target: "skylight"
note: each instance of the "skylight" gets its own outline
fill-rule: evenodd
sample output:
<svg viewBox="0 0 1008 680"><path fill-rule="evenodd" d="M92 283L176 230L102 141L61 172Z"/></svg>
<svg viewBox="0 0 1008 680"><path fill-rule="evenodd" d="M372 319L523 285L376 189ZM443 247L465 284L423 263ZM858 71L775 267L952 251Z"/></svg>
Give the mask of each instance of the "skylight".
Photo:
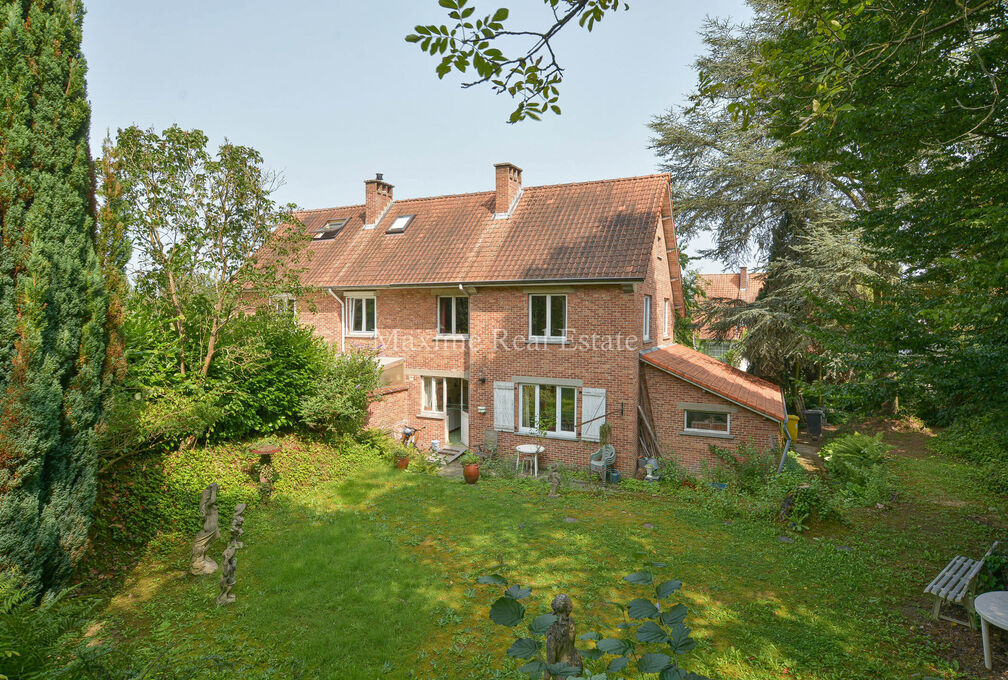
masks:
<svg viewBox="0 0 1008 680"><path fill-rule="evenodd" d="M348 221L348 217L339 219L328 220L323 226L315 229L312 233L315 240L324 240L334 238L345 225Z"/></svg>
<svg viewBox="0 0 1008 680"><path fill-rule="evenodd" d="M415 215L402 215L395 218L395 219L385 233L402 233L410 223L414 219Z"/></svg>

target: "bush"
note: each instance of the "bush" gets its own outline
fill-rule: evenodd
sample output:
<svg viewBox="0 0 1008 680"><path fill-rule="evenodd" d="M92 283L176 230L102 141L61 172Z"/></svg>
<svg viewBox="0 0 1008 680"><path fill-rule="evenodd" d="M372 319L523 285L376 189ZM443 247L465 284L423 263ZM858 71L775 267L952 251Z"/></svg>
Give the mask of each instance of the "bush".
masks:
<svg viewBox="0 0 1008 680"><path fill-rule="evenodd" d="M381 370L373 351L363 350L351 350L341 354L333 348L329 353L327 367L321 374L313 391L303 398L299 406L299 414L302 421L309 427L327 434L355 434L363 428L372 394L379 384Z"/></svg>
<svg viewBox="0 0 1008 680"><path fill-rule="evenodd" d="M889 500L894 490L894 482L886 467L887 456L893 447L882 441L882 433L872 436L855 432L832 440L823 447L821 454L826 462L826 467L831 479L837 486L841 493L851 501L863 505L868 505Z"/></svg>
<svg viewBox="0 0 1008 680"><path fill-rule="evenodd" d="M711 469L707 470L712 482L733 483L744 492L752 493L762 488L770 477L776 473L778 454L771 450L759 450L751 440L741 444L733 451L712 445L709 448L710 452L722 462L722 469L730 475L717 474Z"/></svg>
<svg viewBox="0 0 1008 680"><path fill-rule="evenodd" d="M955 455L975 464L978 476L989 489L1001 493L1008 493L1008 417L992 412L959 421L945 429L932 440L930 445L933 452L948 455Z"/></svg>

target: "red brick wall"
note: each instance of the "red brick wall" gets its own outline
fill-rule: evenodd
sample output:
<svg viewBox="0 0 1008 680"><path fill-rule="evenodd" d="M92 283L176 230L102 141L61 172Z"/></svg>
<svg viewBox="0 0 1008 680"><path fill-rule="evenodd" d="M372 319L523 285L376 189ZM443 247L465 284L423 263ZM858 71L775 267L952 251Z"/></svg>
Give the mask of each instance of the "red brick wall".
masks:
<svg viewBox="0 0 1008 680"><path fill-rule="evenodd" d="M719 462L709 452L710 444L732 450L751 439L757 448L766 450L778 443L780 435L780 424L741 407L649 365L642 364L643 373L649 393L656 433L665 453L670 455L682 465L695 472L701 469L705 461L711 464ZM683 434L685 414L679 403L710 404L737 408L730 417L730 439Z"/></svg>

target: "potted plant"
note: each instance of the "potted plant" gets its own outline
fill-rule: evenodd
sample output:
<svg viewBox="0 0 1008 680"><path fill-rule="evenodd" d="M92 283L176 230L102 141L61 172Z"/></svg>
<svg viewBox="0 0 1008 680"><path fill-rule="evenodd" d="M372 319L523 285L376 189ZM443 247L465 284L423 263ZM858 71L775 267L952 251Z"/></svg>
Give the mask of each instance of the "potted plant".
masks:
<svg viewBox="0 0 1008 680"><path fill-rule="evenodd" d="M395 467L401 470L404 470L408 468L410 461L410 451L403 447L399 447L394 451L393 456Z"/></svg>
<svg viewBox="0 0 1008 680"><path fill-rule="evenodd" d="M460 462L463 467L463 476L467 484L475 484L479 478L479 467L480 459L475 453L470 450L461 457Z"/></svg>

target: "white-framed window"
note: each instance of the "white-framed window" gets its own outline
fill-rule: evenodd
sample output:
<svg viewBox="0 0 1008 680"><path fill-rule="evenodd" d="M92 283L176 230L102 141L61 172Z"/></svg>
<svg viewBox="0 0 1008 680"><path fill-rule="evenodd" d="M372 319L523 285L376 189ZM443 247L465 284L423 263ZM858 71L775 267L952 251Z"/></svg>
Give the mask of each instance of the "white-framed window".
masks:
<svg viewBox="0 0 1008 680"><path fill-rule="evenodd" d="M727 435L730 433L730 413L711 412L696 410L686 410L684 417L684 429L686 432L703 433L713 433Z"/></svg>
<svg viewBox="0 0 1008 680"><path fill-rule="evenodd" d="M567 296L563 294L529 294L529 340L565 340L567 333Z"/></svg>
<svg viewBox="0 0 1008 680"><path fill-rule="evenodd" d="M375 335L376 321L376 297L372 296L347 296L347 332L354 335L371 336Z"/></svg>
<svg viewBox="0 0 1008 680"><path fill-rule="evenodd" d="M443 335L469 335L469 298L459 296L457 297L438 297L437 333Z"/></svg>
<svg viewBox="0 0 1008 680"><path fill-rule="evenodd" d="M444 378L427 376L423 378L423 397L422 408L423 412L433 414L445 414L446 386L446 382Z"/></svg>
<svg viewBox="0 0 1008 680"><path fill-rule="evenodd" d="M652 299L650 295L644 295L644 316L643 339L646 342L651 340L651 327L652 305Z"/></svg>
<svg viewBox="0 0 1008 680"><path fill-rule="evenodd" d="M407 226L411 223L415 216L416 215L403 215L395 218L392 223L387 229L386 233L400 233L404 232Z"/></svg>
<svg viewBox="0 0 1008 680"><path fill-rule="evenodd" d="M576 387L541 384L519 384L520 413L519 432L529 434L541 431L553 436L572 438L576 436Z"/></svg>
<svg viewBox="0 0 1008 680"><path fill-rule="evenodd" d="M733 343L729 341L717 342L706 342L703 352L714 358L723 359L728 352L732 350Z"/></svg>
<svg viewBox="0 0 1008 680"><path fill-rule="evenodd" d="M671 313L670 300L666 297L664 300L664 313L663 338L669 338L671 331Z"/></svg>
<svg viewBox="0 0 1008 680"><path fill-rule="evenodd" d="M289 294L278 294L270 297L271 304L277 312L286 313L297 314L297 302L295 297Z"/></svg>

